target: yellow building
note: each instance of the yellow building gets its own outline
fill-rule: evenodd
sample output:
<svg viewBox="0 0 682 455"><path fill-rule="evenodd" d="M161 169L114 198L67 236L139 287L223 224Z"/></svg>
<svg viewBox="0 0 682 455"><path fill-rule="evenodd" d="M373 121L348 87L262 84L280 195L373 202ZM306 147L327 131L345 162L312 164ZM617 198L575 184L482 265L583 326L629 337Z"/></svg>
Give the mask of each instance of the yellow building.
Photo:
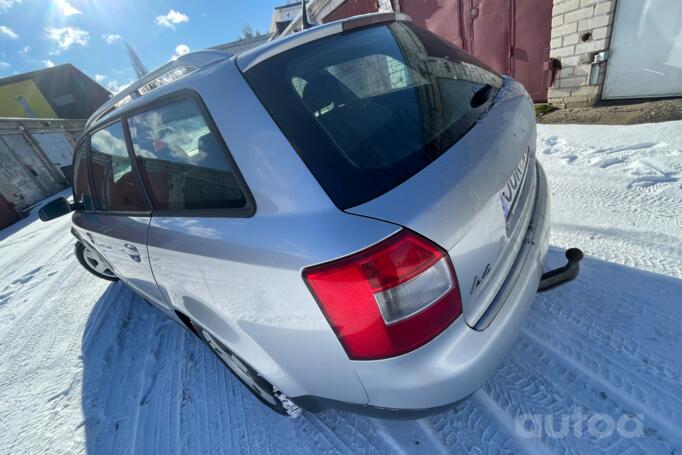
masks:
<svg viewBox="0 0 682 455"><path fill-rule="evenodd" d="M108 90L70 64L66 64L0 79L0 118L43 118L86 119L102 104L111 96Z"/></svg>

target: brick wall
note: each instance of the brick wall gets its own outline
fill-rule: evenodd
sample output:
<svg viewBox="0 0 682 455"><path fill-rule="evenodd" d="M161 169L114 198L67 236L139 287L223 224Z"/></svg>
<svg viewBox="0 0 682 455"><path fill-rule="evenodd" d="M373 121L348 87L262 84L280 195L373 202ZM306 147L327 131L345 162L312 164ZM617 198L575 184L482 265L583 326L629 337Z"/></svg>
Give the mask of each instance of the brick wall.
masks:
<svg viewBox="0 0 682 455"><path fill-rule="evenodd" d="M549 102L563 106L568 105L591 105L599 98L604 71L600 71L600 79L596 85L589 85L590 65L597 53L608 49L615 8L615 0L553 0L553 9L550 57L560 60L562 68L548 94Z"/></svg>

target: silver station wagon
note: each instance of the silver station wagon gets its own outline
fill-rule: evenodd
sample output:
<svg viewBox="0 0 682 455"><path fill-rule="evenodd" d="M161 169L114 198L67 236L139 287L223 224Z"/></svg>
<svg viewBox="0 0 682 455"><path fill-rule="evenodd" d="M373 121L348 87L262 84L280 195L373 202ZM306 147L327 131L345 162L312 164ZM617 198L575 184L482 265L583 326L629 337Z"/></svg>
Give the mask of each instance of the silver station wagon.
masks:
<svg viewBox="0 0 682 455"><path fill-rule="evenodd" d="M273 41L238 56L211 50L187 54L157 69L110 100L93 115L74 154L74 200L56 199L40 209L43 221L71 212L77 257L84 267L101 278L119 280L203 339L250 391L269 407L287 416L334 407L372 415L414 417L436 412L471 395L493 374L522 326L537 292L571 281L579 273L580 250L569 249L565 267L542 274L548 247L549 206L547 180L535 158L536 130L534 107L524 88L398 14L379 13L322 25Z"/></svg>

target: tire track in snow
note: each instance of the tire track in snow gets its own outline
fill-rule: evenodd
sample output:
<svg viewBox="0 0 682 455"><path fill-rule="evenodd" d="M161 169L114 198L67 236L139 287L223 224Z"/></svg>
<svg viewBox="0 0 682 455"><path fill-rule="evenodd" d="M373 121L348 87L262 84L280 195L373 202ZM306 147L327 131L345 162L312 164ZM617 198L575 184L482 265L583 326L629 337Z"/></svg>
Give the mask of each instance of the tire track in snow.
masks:
<svg viewBox="0 0 682 455"><path fill-rule="evenodd" d="M597 313L583 307L567 311L553 309L559 305L543 302L533 316L533 323L551 326L551 321L562 320L562 330L567 330L572 333L580 333L581 344L601 345L603 354L608 355L611 362L621 365L626 365L628 369L656 383L656 386L672 394L682 388L682 365L680 365L679 353L682 348L682 340L678 331L679 325L668 325L667 321L658 325L644 314L640 315L624 315L618 319L607 321ZM648 327L656 327L650 334L628 332L628 325L621 325L618 321L645 321ZM589 320L595 321L590 324L580 322ZM601 308L609 315L609 308ZM620 301L627 305L627 301Z"/></svg>
<svg viewBox="0 0 682 455"><path fill-rule="evenodd" d="M514 438L525 454L542 455L551 453L550 449L541 441L523 438L518 437L513 415L504 410L497 401L493 400L491 396L484 389L480 389L471 397L474 399L492 415L494 416L499 424L506 432L510 438Z"/></svg>
<svg viewBox="0 0 682 455"><path fill-rule="evenodd" d="M540 414L546 413L555 416L554 428L560 427L560 416L574 413L575 408L580 408L584 416L588 417L598 413L607 415L616 420L624 415L634 417L637 413L642 419L644 434L666 433L667 439L661 435L656 438L634 438L624 441L617 432L607 437L606 443L613 443L615 447L607 452L614 453L627 449L642 453L660 453L671 450L682 442L680 431L660 431L666 427L659 420L651 419L652 414L648 413L641 404L624 395L582 365L578 365L557 356L557 352L547 346L531 335L524 333L512 354L510 363L520 372L529 372L534 384L545 384L539 388L547 392L541 408L536 408L534 412ZM566 449L580 449L585 441L565 439L567 443ZM590 446L584 445L583 450L588 451ZM571 404L560 403L561 399ZM575 432L572 427L569 436ZM583 421L583 434L586 429ZM573 421L571 426L576 427Z"/></svg>
<svg viewBox="0 0 682 455"><path fill-rule="evenodd" d="M552 336L552 339L559 339L556 335L560 333L564 335L564 339L574 340L575 351L579 347L592 353L592 358L606 358L606 364L627 370L630 376L634 376L638 384L654 388L661 394L667 395L674 401L678 401L682 410L682 397L677 393L682 383L682 366L679 357L675 357L675 352L679 353L682 348L682 342L678 339L671 351L672 358L668 362L661 358L655 366L643 361L640 355L634 355L639 352L655 352L659 340L644 348L637 339L621 337L619 329L605 324L602 328L598 322L589 326L587 330L583 330L579 327L574 328L570 320L562 320L560 324L552 324L557 320L547 309L550 305L539 305L526 325L523 331L539 336ZM620 335L614 338L614 334Z"/></svg>
<svg viewBox="0 0 682 455"><path fill-rule="evenodd" d="M456 404L454 410L429 418L432 428L439 435L444 444L451 453L482 453L495 454L500 453L511 454L524 453L523 447L524 441L520 441L512 435L500 428L498 420L499 416L492 412L489 407L483 405L471 397Z"/></svg>
<svg viewBox="0 0 682 455"><path fill-rule="evenodd" d="M596 382L613 396L617 396L633 410L644 414L650 419L656 421L658 427L663 428L677 440L681 437L677 422L682 422L680 398L666 393L664 397L658 397L659 388L653 384L647 384L627 370L610 362L609 358L590 349L586 344L562 331L554 329L550 332L532 327L522 332L527 336L569 365L576 371Z"/></svg>

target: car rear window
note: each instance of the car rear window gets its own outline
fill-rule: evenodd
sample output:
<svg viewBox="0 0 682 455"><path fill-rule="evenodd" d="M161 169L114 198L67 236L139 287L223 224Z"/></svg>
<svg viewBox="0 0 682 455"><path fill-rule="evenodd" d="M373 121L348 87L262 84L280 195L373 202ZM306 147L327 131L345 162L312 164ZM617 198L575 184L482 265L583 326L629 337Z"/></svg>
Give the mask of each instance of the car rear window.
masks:
<svg viewBox="0 0 682 455"><path fill-rule="evenodd" d="M409 23L397 22L324 38L269 58L245 72L246 79L280 128L335 204L344 209L363 203L381 195L408 179L444 153L472 127L493 98L478 107L471 107L471 96L487 84L498 90L502 82L498 75L457 48L434 35Z"/></svg>

